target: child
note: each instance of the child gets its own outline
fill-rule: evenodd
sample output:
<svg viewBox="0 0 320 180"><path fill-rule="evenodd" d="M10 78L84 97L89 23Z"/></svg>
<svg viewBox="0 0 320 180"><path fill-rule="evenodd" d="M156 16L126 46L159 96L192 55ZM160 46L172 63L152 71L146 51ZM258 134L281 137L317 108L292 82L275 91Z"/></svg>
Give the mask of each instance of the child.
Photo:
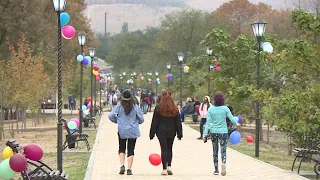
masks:
<svg viewBox="0 0 320 180"><path fill-rule="evenodd" d="M147 109L147 113L148 111L151 112L151 100L147 94L146 101L148 106Z"/></svg>

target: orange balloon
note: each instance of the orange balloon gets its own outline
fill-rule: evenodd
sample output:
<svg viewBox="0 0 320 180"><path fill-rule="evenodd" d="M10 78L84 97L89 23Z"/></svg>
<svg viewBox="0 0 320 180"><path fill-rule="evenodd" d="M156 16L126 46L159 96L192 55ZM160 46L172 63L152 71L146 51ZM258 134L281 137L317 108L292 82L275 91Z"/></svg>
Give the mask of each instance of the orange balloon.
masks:
<svg viewBox="0 0 320 180"><path fill-rule="evenodd" d="M89 97L87 98L88 102L91 102L91 97Z"/></svg>

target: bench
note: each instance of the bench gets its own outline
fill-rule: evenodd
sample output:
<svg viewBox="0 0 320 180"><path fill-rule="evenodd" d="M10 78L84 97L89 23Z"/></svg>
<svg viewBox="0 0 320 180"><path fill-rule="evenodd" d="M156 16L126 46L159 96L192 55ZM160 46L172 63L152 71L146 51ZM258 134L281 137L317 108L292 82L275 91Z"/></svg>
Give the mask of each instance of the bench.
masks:
<svg viewBox="0 0 320 180"><path fill-rule="evenodd" d="M293 172L295 164L298 159L300 159L300 161L298 167L298 174L300 173L300 169L302 164L302 162L306 162L306 161L315 163L314 167L314 171L316 174L316 176L317 180L320 175L320 140L316 140L318 141L314 141L308 144L305 147L301 148L294 148L292 152L296 155L292 165L291 171L292 170Z"/></svg>
<svg viewBox="0 0 320 180"><path fill-rule="evenodd" d="M60 173L59 171L54 171L47 165L41 161L32 161L28 159L27 160L28 170L21 172L21 176L23 179L24 180L67 180L69 176L69 175L64 172ZM20 153L20 152L23 148L20 144L20 142L13 139L8 141L7 141L6 145L10 147L13 151L15 153Z"/></svg>
<svg viewBox="0 0 320 180"><path fill-rule="evenodd" d="M191 118L193 123L197 123L198 121L198 119L199 115L197 114L185 114L185 120L187 117Z"/></svg>
<svg viewBox="0 0 320 180"><path fill-rule="evenodd" d="M90 136L87 135L89 134L81 133L80 132L78 129L71 132L67 126L67 123L65 119L62 119L62 121L66 130L68 134L66 135L66 139L63 145L63 150L64 150L68 147L70 149L79 147L78 146L78 142L83 141L87 144L86 145L88 151L90 150L90 146L88 140L86 139Z"/></svg>
<svg viewBox="0 0 320 180"><path fill-rule="evenodd" d="M89 117L91 116L87 115L83 117L84 126L85 128L90 127L91 127L91 124L93 124L93 125L96 130L96 125L95 120L97 120L93 117Z"/></svg>

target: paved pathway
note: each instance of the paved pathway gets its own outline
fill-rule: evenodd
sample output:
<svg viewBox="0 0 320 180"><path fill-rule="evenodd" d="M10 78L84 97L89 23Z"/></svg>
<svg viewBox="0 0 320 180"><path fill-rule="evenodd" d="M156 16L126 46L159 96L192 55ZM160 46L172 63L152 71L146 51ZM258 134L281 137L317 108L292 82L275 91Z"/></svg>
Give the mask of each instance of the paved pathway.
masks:
<svg viewBox="0 0 320 180"><path fill-rule="evenodd" d="M231 149L227 150L227 176L213 176L212 150L210 141L205 144L201 141L195 139L199 133L186 125L183 125L184 137L181 141L176 140L174 144L174 154L172 166L174 175L165 177L169 180L176 180L217 179L231 180L256 180L260 179L267 180L291 180L306 179L291 172L280 169L237 152ZM150 165L148 158L150 151L154 153L160 153L160 149L159 144L156 138L150 142L148 135L152 116L152 112L145 115L145 123L141 125L141 136L137 141L134 161L132 171L133 169L134 176L118 175L119 167L119 160L117 152L118 148L117 131L117 125L112 123L108 119L106 112L102 118L100 124L95 145L91 155L86 174L85 180L139 180L152 180L165 179L160 174L162 170L162 166L154 166Z"/></svg>

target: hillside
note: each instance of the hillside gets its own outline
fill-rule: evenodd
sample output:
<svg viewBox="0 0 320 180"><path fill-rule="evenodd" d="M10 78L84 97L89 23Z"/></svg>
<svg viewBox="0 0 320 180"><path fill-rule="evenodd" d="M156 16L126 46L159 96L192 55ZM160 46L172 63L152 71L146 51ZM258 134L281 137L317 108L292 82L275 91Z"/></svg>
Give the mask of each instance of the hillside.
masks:
<svg viewBox="0 0 320 180"><path fill-rule="evenodd" d="M166 14L181 10L179 7L160 5L159 2L180 2L185 0L119 0L86 0L89 6L85 11L85 14L91 22L91 27L95 33L104 33L105 25L105 13L107 13L107 32L114 33L120 33L123 22L128 22L129 26L129 31L134 31L140 29L144 29L148 27L154 26L158 26L161 24L161 20ZM186 8L190 8L202 10L207 11L212 11L216 9L220 6L225 2L228 2L228 0L189 0L185 2L187 6ZM249 0L256 4L260 2L263 2L270 5L275 9L286 8L290 5L284 0ZM134 3L139 2L146 2L150 2L145 4L132 4L116 3L119 2L130 2Z"/></svg>

